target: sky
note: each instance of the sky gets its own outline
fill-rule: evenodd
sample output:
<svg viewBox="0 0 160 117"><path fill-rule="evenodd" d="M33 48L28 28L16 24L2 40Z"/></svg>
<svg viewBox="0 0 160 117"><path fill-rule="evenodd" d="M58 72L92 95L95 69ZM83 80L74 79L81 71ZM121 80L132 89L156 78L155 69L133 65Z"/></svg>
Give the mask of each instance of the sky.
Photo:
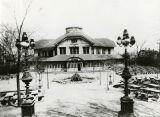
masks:
<svg viewBox="0 0 160 117"><path fill-rule="evenodd" d="M108 38L116 42L118 36L122 36L123 30L127 29L130 36L134 36L139 47L145 40L146 42L144 48L158 49L158 45L157 43L160 38L160 0L32 0L32 3L28 12L27 17L24 23L23 31L30 32L35 32L31 35L35 40L46 39L55 39L64 34L66 27L75 26L79 26L83 28L83 32L91 37L96 38ZM30 0L0 0L0 24L10 24L15 28L15 22L14 17L15 15L19 23L21 22L25 12L25 8ZM136 46L131 48L135 48L131 50L136 50Z"/></svg>

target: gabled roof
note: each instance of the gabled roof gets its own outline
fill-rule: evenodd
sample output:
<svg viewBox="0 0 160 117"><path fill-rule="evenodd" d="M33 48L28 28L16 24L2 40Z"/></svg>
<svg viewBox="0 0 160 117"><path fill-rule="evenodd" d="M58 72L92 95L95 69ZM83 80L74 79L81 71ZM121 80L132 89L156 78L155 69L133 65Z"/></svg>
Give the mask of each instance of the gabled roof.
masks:
<svg viewBox="0 0 160 117"><path fill-rule="evenodd" d="M91 46L106 47L115 47L115 45L114 41L111 40L106 38L98 38L94 39L89 36L85 34L81 31L70 31L61 36L56 39L48 40L40 40L36 42L36 46L35 49L46 48L50 48L54 47L63 41L69 38L75 37L79 37L84 40L90 43L91 44L93 45Z"/></svg>
<svg viewBox="0 0 160 117"><path fill-rule="evenodd" d="M47 47L48 43L50 43L54 40L48 39L41 39L43 40L36 41L35 44L35 49L39 49Z"/></svg>
<svg viewBox="0 0 160 117"><path fill-rule="evenodd" d="M92 44L96 43L95 42L92 38L88 36L81 32L69 32L71 33L67 33L59 37L51 42L46 46L49 48L55 46L60 43L60 42L65 40L71 37L81 37Z"/></svg>
<svg viewBox="0 0 160 117"><path fill-rule="evenodd" d="M106 38L95 38L95 39L99 44L100 42L100 46L109 47L116 47L115 43L113 43L115 42L111 40Z"/></svg>

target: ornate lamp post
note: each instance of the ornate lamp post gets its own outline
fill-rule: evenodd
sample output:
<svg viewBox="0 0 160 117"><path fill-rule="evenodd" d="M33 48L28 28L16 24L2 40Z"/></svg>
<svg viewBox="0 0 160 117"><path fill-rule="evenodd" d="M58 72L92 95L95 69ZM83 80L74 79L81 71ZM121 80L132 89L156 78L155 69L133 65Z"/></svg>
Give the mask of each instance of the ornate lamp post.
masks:
<svg viewBox="0 0 160 117"><path fill-rule="evenodd" d="M120 100L121 102L121 111L119 113L119 117L125 117L123 116L129 117L134 116L133 111L133 103L134 103L132 99L129 98L128 93L129 89L128 91L128 81L131 77L131 75L128 68L128 61L127 46L133 46L135 44L135 40L133 36L130 37L132 38L130 38L128 33L126 29L125 29L123 33L123 37L122 40L120 36L119 38L118 36L117 43L120 47L124 46L125 48L125 52L124 56L125 60L125 67L121 75L125 82L124 83L125 87L124 88L125 95L123 97L122 96Z"/></svg>
<svg viewBox="0 0 160 117"><path fill-rule="evenodd" d="M45 69L39 64L40 65L36 65L36 68L35 68L39 76L39 80L38 80L39 82L38 89L39 87L38 92L41 92L42 84L41 80L42 82L42 73L43 73Z"/></svg>
<svg viewBox="0 0 160 117"><path fill-rule="evenodd" d="M31 38L29 42L28 39L26 32L23 32L22 39L22 41L19 40L21 39L17 39L16 44L16 45L18 49L19 58L18 59L18 71L19 73L19 68L20 56L20 52L21 48L23 48L25 52L25 67L24 72L22 77L22 81L26 84L26 99L24 100L23 101L21 105L22 113L22 117L27 116L31 117L34 113L34 100L30 100L29 97L30 92L29 89L29 84L32 80L32 77L29 71L28 70L28 49L33 49L33 48L35 45L33 38L32 40ZM18 78L19 80L19 75Z"/></svg>
<svg viewBox="0 0 160 117"><path fill-rule="evenodd" d="M19 76L20 68L20 64L21 50L22 48L26 50L25 53L26 65L27 67L27 52L29 51L27 51L29 47L33 48L35 45L34 41L32 38L29 43L28 38L26 32L23 32L22 39L21 41L20 38L16 40L16 46L18 50L18 55L17 70L17 89L18 101L18 105L19 107L21 102L20 101L20 87Z"/></svg>
<svg viewBox="0 0 160 117"><path fill-rule="evenodd" d="M107 90L109 90L108 77L109 79L109 72L107 68Z"/></svg>
<svg viewBox="0 0 160 117"><path fill-rule="evenodd" d="M109 67L109 74L110 72L109 79L110 77L109 85L112 85L112 81L111 77L112 79L111 71L111 67Z"/></svg>

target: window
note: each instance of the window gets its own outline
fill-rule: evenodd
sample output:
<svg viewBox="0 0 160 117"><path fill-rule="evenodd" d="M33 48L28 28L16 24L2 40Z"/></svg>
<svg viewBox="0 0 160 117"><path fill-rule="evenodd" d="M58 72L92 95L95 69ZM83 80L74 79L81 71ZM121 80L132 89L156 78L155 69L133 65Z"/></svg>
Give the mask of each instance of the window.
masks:
<svg viewBox="0 0 160 117"><path fill-rule="evenodd" d="M100 54L100 49L98 47L96 50L96 54Z"/></svg>
<svg viewBox="0 0 160 117"><path fill-rule="evenodd" d="M60 54L66 54L66 47L60 47Z"/></svg>
<svg viewBox="0 0 160 117"><path fill-rule="evenodd" d="M77 43L77 39L71 39L72 44L73 43Z"/></svg>
<svg viewBox="0 0 160 117"><path fill-rule="evenodd" d="M111 50L112 49L108 48L108 54L111 54Z"/></svg>
<svg viewBox="0 0 160 117"><path fill-rule="evenodd" d="M102 54L105 54L105 49L103 48L102 50Z"/></svg>
<svg viewBox="0 0 160 117"><path fill-rule="evenodd" d="M70 63L68 63L68 67L66 68L70 68Z"/></svg>
<svg viewBox="0 0 160 117"><path fill-rule="evenodd" d="M40 51L38 51L38 56L40 56Z"/></svg>
<svg viewBox="0 0 160 117"><path fill-rule="evenodd" d="M94 54L94 48L92 46L92 54Z"/></svg>
<svg viewBox="0 0 160 117"><path fill-rule="evenodd" d="M83 54L89 54L89 47L83 47Z"/></svg>
<svg viewBox="0 0 160 117"><path fill-rule="evenodd" d="M46 57L47 56L47 52L45 51L41 52L43 53L43 57Z"/></svg>
<svg viewBox="0 0 160 117"><path fill-rule="evenodd" d="M51 50L49 50L49 57L52 57L53 55L53 51Z"/></svg>
<svg viewBox="0 0 160 117"><path fill-rule="evenodd" d="M70 47L70 54L79 54L79 47Z"/></svg>

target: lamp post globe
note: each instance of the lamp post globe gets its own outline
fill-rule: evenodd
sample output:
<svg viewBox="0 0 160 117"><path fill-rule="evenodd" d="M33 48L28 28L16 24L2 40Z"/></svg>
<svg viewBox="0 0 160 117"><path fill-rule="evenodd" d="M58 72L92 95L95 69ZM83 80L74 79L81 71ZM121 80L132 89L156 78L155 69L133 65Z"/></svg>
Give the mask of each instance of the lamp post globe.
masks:
<svg viewBox="0 0 160 117"><path fill-rule="evenodd" d="M30 42L31 49L32 49L36 46L35 45L34 39L31 39Z"/></svg>
<svg viewBox="0 0 160 117"><path fill-rule="evenodd" d="M122 43L122 41L120 35L117 39L117 43L120 47Z"/></svg>
<svg viewBox="0 0 160 117"><path fill-rule="evenodd" d="M129 95L128 97L129 92L128 85L128 81L131 77L131 75L128 68L128 60L127 47L130 46L130 47L134 45L135 43L135 39L132 35L130 39L127 29L126 28L123 32L123 36L121 39L120 35L117 39L117 43L120 47L124 46L125 47L125 51L124 55L126 56L124 56L125 62L125 66L123 71L121 75L124 80L124 91L125 95L123 97L122 96L120 100L121 102L121 111L120 111L118 116L121 117L134 117L133 110L133 99L130 99Z"/></svg>

